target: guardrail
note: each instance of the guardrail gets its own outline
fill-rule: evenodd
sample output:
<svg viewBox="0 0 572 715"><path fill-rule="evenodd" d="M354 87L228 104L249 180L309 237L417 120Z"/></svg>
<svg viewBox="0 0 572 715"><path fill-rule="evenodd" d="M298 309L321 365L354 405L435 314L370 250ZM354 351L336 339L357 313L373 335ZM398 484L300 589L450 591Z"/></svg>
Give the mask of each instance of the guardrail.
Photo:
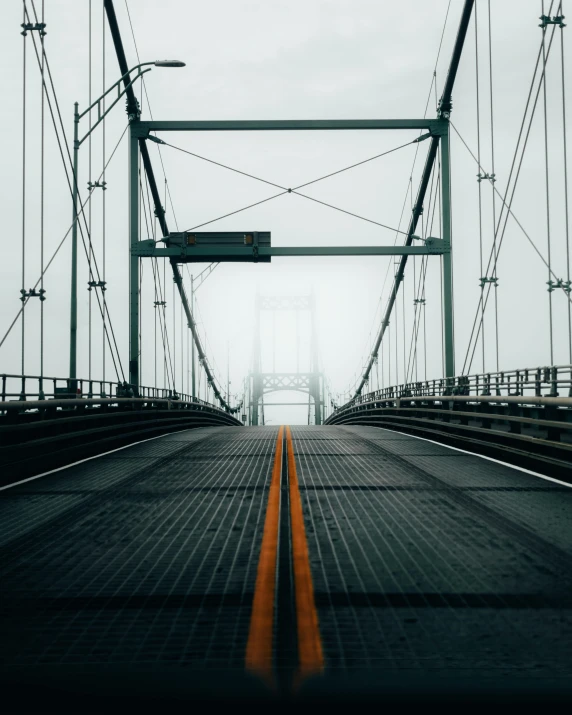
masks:
<svg viewBox="0 0 572 715"><path fill-rule="evenodd" d="M355 399L336 410L324 423L331 425L369 425L393 429L428 438L514 463L541 472L572 480L572 398L570 394L570 366L531 369L491 374L496 380L488 380L489 376L474 376L470 379L439 380L379 390ZM483 385L494 389L482 391ZM467 394L458 394L462 388ZM418 394L410 395L414 389Z"/></svg>
<svg viewBox="0 0 572 715"><path fill-rule="evenodd" d="M392 399L404 397L473 395L478 396L522 396L526 395L555 397L562 396L572 397L572 365L564 365L519 369L422 381L411 382L396 386L389 386L354 398L337 409L342 409L376 399Z"/></svg>
<svg viewBox="0 0 572 715"><path fill-rule="evenodd" d="M210 404L160 398L113 397L109 398L69 398L0 402L0 483L8 483L56 468L124 446L168 433L199 427L243 426L241 422L227 412Z"/></svg>
<svg viewBox="0 0 572 715"><path fill-rule="evenodd" d="M26 401L50 399L99 398L145 398L175 400L200 405L209 405L216 408L213 404L184 393L179 393L175 390L142 386L136 387L125 382L108 381L79 378L72 380L68 378L28 375L0 374L0 402L6 402L10 400ZM238 412L241 406L229 410L231 414Z"/></svg>

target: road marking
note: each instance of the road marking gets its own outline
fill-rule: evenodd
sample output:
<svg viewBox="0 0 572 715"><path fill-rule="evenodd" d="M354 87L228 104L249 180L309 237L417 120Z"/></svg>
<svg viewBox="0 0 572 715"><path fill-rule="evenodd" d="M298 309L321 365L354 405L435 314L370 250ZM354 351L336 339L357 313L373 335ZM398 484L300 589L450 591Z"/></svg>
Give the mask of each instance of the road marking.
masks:
<svg viewBox="0 0 572 715"><path fill-rule="evenodd" d="M281 426L278 434L264 527L255 588L245 660L247 670L261 677L270 686L274 686L273 667L273 633L278 543L280 503L280 489L284 427Z"/></svg>
<svg viewBox="0 0 572 715"><path fill-rule="evenodd" d="M304 521L293 448L291 429L286 427L288 473L290 489L290 502L293 560L297 629L299 666L298 675L298 682L309 676L322 673L324 669L323 653L314 593Z"/></svg>

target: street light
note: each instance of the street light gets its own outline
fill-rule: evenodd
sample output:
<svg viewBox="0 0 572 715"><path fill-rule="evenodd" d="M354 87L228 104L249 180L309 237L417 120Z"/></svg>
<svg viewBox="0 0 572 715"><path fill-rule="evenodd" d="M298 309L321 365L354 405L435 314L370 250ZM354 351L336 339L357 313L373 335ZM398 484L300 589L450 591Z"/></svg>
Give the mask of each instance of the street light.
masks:
<svg viewBox="0 0 572 715"><path fill-rule="evenodd" d="M177 60L156 60L153 64L158 67L182 67L186 66L184 62Z"/></svg>
<svg viewBox="0 0 572 715"><path fill-rule="evenodd" d="M129 78L132 72L146 66L166 67L172 68L185 66L184 62L177 60L158 60L151 62L140 63L129 70L85 110L80 114L78 108L78 103L74 103L74 147L73 170L73 195L71 293L70 324L70 345L69 388L70 392L76 392L77 364L77 233L78 211L78 156L80 146L91 134L137 79L152 69L149 67L139 72L133 79ZM87 114L97 106L98 120L80 140L79 138L79 121ZM117 87L117 96L111 105L102 113L100 102ZM138 114L128 113L129 122L138 120ZM121 91L122 82L124 86Z"/></svg>

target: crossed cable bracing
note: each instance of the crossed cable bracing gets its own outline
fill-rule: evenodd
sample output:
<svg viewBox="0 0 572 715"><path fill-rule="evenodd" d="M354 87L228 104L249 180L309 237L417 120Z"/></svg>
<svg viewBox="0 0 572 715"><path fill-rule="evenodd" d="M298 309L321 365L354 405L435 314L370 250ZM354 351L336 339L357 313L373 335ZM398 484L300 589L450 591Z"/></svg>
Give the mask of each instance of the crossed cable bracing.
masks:
<svg viewBox="0 0 572 715"><path fill-rule="evenodd" d="M538 73L543 53L544 37L539 49L514 153L504 196L495 187L495 192L501 199L501 210L495 228L495 241L491 249L487 265L487 276L492 264L495 275L498 257L504 238L509 216L513 216L529 242L549 270L550 274L555 277L550 265L542 255L527 232L516 218L511 209L525 153L539 96L545 80L546 62L550 54L556 26L554 24L546 52L534 98L531 108L531 100L533 96ZM463 366L462 374L470 373L480 332L483 324L482 319L481 299L477 307ZM488 283L484 300L484 309L487 306L492 284ZM456 128L452 126L467 149L469 149ZM552 12L554 2L551 2L548 13ZM562 3L560 1L557 12L561 12ZM568 295L569 303L572 298ZM500 230L500 239L497 238Z"/></svg>
<svg viewBox="0 0 572 715"><path fill-rule="evenodd" d="M287 194L294 194L369 223L406 235L406 232L396 229L372 219L367 218L299 192L299 189L303 188L367 163L419 142L419 137L399 146L325 175L291 188L286 187L203 156L167 142L161 140L161 144L225 169L271 186L281 189L280 193L205 222L187 229L194 230L262 204Z"/></svg>
<svg viewBox="0 0 572 715"><path fill-rule="evenodd" d="M57 123L43 73L42 74L42 85L48 104L58 144L59 151L65 171L70 195L74 192L68 171L70 166L73 181L77 184L77 177L73 176L73 166L54 83L45 47L42 42L42 54L45 64L56 110L58 121ZM111 317L108 310L106 300L102 302L98 294L96 294L100 313L104 324L104 328L118 381L120 371L124 382L125 377ZM89 262L90 251L93 255L93 261L98 281L102 281L98 264L94 254L88 222L85 212L85 203L81 199L81 193L77 187L78 196L80 204L80 214L83 221L83 226L78 216L78 226L86 258ZM38 65L42 73L42 65L33 33L32 39ZM39 22L34 0L31 1L35 22ZM25 0L23 1L25 16L29 23L30 17ZM63 143L67 157L67 164L65 158L59 131L61 131ZM111 337L109 333L104 316L107 316ZM87 235L87 245L84 233L84 229Z"/></svg>
<svg viewBox="0 0 572 715"><path fill-rule="evenodd" d="M41 76L42 98L42 107L46 99L58 146L60 157L63 164L70 195L73 189L69 171L72 164L70 154L49 62L43 41L39 52L33 32L32 40L37 62ZM97 295L100 313L104 322L104 329L118 380L120 371L124 379L123 371L112 322L105 301L103 305ZM77 220L84 250L88 261L92 246L88 223L84 210L91 198L91 194L83 202L78 190L80 205ZM43 281L46 273L56 257L73 227L73 222L56 248L47 264L44 264L44 255L43 240L41 240L41 267L40 275L33 287L34 293L38 286L43 286ZM0 349L20 317L24 318L25 308L29 300L29 296L23 296L22 305L0 342ZM25 0L23 0L24 21L30 23L30 15ZM125 129L103 170L102 175L114 155L125 133ZM43 332L41 328L41 369L43 372ZM38 16L34 1L30 0L35 19L38 24ZM53 97L52 101L45 78L45 70L47 70L49 84ZM41 165L42 193L43 198L43 186L44 170L42 157ZM23 233L25 241L25 215L23 221ZM87 234L89 249L84 236L84 227ZM41 239L43 238L43 220L41 220ZM96 272L99 280L99 269L95 261ZM105 314L108 318L109 331L104 318ZM23 182L25 186L25 167L23 173ZM22 360L24 360L24 346L22 346ZM42 110L42 128L44 123L44 114ZM75 182L76 177L71 176Z"/></svg>

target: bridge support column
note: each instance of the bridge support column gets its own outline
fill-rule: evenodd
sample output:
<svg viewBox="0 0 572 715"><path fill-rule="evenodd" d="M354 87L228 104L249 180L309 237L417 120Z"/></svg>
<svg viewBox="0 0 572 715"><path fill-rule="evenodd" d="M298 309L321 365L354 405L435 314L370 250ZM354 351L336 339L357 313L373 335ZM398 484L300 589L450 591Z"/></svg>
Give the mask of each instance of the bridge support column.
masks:
<svg viewBox="0 0 572 715"><path fill-rule="evenodd" d="M133 387L135 394L138 394L139 378L139 258L130 251L129 282L129 382ZM129 239L132 249L139 239L139 151L138 140L133 131L134 121L130 126L129 153Z"/></svg>
<svg viewBox="0 0 572 715"><path fill-rule="evenodd" d="M443 320L443 334L445 363L444 367L445 377L455 377L454 328L453 297L453 279L451 241L451 197L449 135L449 126L440 139L441 149L441 179L443 226L443 233L442 237L449 250L442 255L442 272Z"/></svg>
<svg viewBox="0 0 572 715"><path fill-rule="evenodd" d="M323 403L321 385L321 376L317 373L311 380L311 386L310 391L314 402L315 412L314 414L315 418L315 425L321 425L323 421L322 412Z"/></svg>
<svg viewBox="0 0 572 715"><path fill-rule="evenodd" d="M263 391L262 378L260 374L254 373L251 378L251 425L255 426L259 426L260 402L261 398L263 395Z"/></svg>

